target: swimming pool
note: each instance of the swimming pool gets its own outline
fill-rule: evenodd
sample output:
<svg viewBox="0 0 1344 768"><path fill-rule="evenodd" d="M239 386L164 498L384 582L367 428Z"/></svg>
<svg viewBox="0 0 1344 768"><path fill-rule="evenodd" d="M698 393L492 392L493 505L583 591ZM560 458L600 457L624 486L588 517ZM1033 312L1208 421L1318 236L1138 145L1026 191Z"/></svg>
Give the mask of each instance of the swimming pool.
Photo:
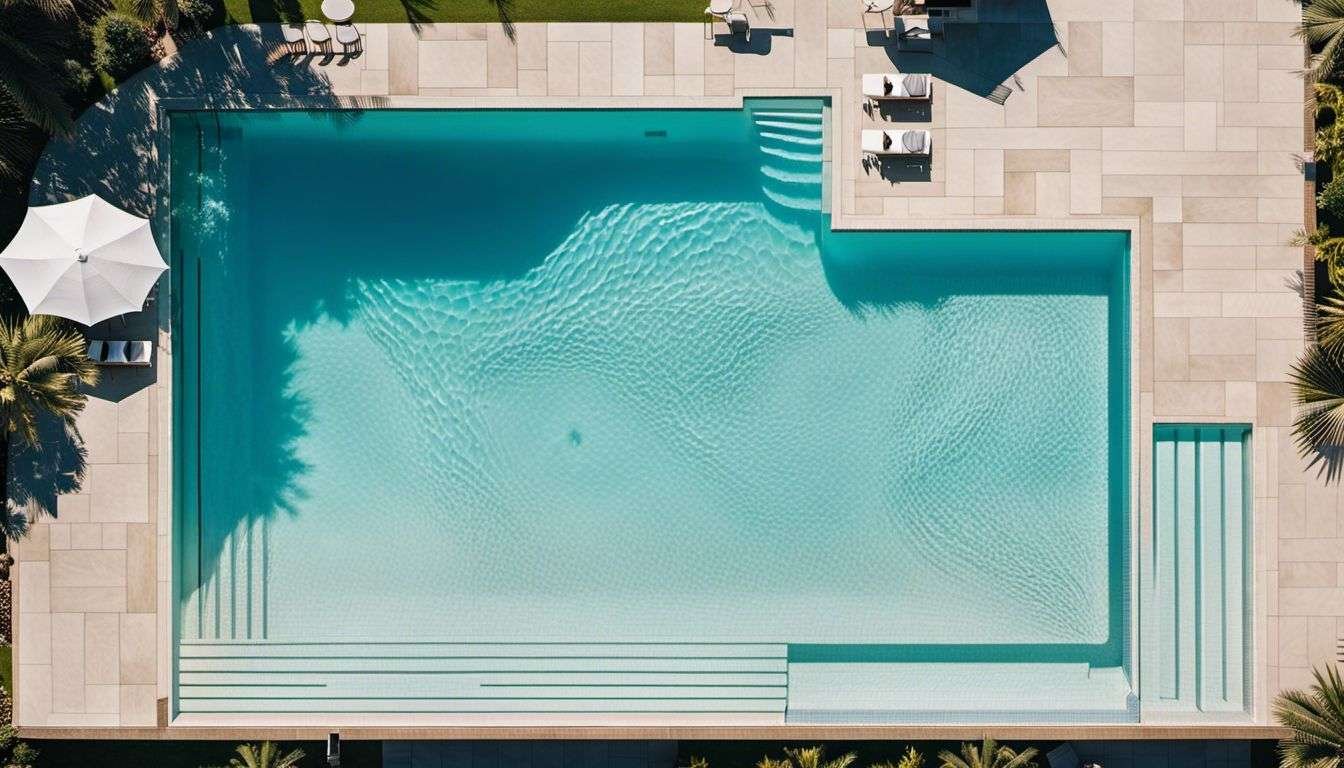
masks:
<svg viewBox="0 0 1344 768"><path fill-rule="evenodd" d="M176 113L172 121L178 703L181 713L325 713L746 712L764 716L826 708L789 702L810 678L873 663L907 676L909 712L975 710L962 685L989 672L1006 676L1018 699L1033 689L1047 708L1134 716L1128 673L1128 241L1125 232L831 232L823 204L824 112L821 102L762 100L724 111L420 111ZM1076 701L1060 690L1080 678Z"/></svg>

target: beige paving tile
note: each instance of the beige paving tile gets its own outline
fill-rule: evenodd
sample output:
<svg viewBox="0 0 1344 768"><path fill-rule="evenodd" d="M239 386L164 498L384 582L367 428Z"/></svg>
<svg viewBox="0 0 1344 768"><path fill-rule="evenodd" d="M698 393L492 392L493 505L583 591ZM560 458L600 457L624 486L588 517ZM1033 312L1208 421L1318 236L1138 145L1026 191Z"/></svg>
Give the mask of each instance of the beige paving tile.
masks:
<svg viewBox="0 0 1344 768"><path fill-rule="evenodd" d="M50 606L54 612L121 613L126 610L126 589L123 585L114 587L53 587L50 591Z"/></svg>
<svg viewBox="0 0 1344 768"><path fill-rule="evenodd" d="M1102 60L1102 76L1131 76L1135 74L1134 26L1132 22L1124 21L1103 21L1102 30L1103 51Z"/></svg>
<svg viewBox="0 0 1344 768"><path fill-rule="evenodd" d="M1133 125L1134 79L1127 77L1043 77L1038 80L1038 112L1040 124L1044 126L1121 126Z"/></svg>
<svg viewBox="0 0 1344 768"><path fill-rule="evenodd" d="M787 88L794 86L793 69L778 66L774 63L776 58L787 61L793 57L794 40L787 37L771 37L771 53L766 56L743 55L735 57L734 79L738 88Z"/></svg>
<svg viewBox="0 0 1344 768"><path fill-rule="evenodd" d="M483 40L455 40L451 41L420 41L419 46L419 86L426 88L484 87L488 86L487 69L488 43Z"/></svg>
<svg viewBox="0 0 1344 768"><path fill-rule="evenodd" d="M53 588L74 587L92 587L125 586L126 552L119 550L69 550L52 552L51 561L51 584Z"/></svg>
<svg viewBox="0 0 1344 768"><path fill-rule="evenodd" d="M16 722L24 725L41 726L46 724L51 714L52 704L52 672L50 664L20 664L18 670L18 695L16 699Z"/></svg>
<svg viewBox="0 0 1344 768"><path fill-rule="evenodd" d="M81 713L85 711L84 646L84 615L79 613L58 613L51 616L52 670L52 711L62 713Z"/></svg>
<svg viewBox="0 0 1344 768"><path fill-rule="evenodd" d="M612 26L612 63L611 82L613 95L622 96L633 96L642 95L644 90L645 36L643 24L617 24Z"/></svg>
<svg viewBox="0 0 1344 768"><path fill-rule="evenodd" d="M1068 24L1069 51L1068 72L1069 76L1102 76L1102 56L1103 50L1102 23L1095 21L1075 21Z"/></svg>
<svg viewBox="0 0 1344 768"><path fill-rule="evenodd" d="M610 42L581 42L579 46L579 96L608 96L612 94L612 47Z"/></svg>
<svg viewBox="0 0 1344 768"><path fill-rule="evenodd" d="M675 55L674 30L672 26L664 24L644 24L644 71L646 76L672 76L675 71Z"/></svg>
<svg viewBox="0 0 1344 768"><path fill-rule="evenodd" d="M85 686L84 698L85 704L85 711L92 714L116 714L119 709L119 685L89 684Z"/></svg>
<svg viewBox="0 0 1344 768"><path fill-rule="evenodd" d="M1074 214L1099 214L1102 210L1101 150L1070 150L1070 212Z"/></svg>
<svg viewBox="0 0 1344 768"><path fill-rule="evenodd" d="M974 157L974 195L982 197L1003 197L1003 152L999 150L975 150Z"/></svg>
<svg viewBox="0 0 1344 768"><path fill-rule="evenodd" d="M517 88L518 48L501 26L492 24L486 28L487 55L486 59L487 75L487 86L493 88Z"/></svg>
<svg viewBox="0 0 1344 768"><path fill-rule="evenodd" d="M155 689L155 685L121 685L120 689L119 712L119 724L123 726L136 726L145 727L154 726L157 721L157 715Z"/></svg>
<svg viewBox="0 0 1344 768"><path fill-rule="evenodd" d="M52 633L52 613L25 613L17 628L18 663L23 664L41 664L46 665L51 663Z"/></svg>
<svg viewBox="0 0 1344 768"><path fill-rule="evenodd" d="M682 24L673 25L673 75L701 75L705 74L703 26L699 24Z"/></svg>
<svg viewBox="0 0 1344 768"><path fill-rule="evenodd" d="M86 684L115 684L120 682L119 651L119 616L112 613L84 613L84 670Z"/></svg>
<svg viewBox="0 0 1344 768"><path fill-rule="evenodd" d="M548 52L546 25L540 24L524 23L515 25L515 42L517 62L519 70L543 70L547 68Z"/></svg>
<svg viewBox="0 0 1344 768"><path fill-rule="evenodd" d="M143 464L120 464L90 465L85 486L90 496L89 516L90 522L146 522L148 518L148 495L149 485L147 465Z"/></svg>
<svg viewBox="0 0 1344 768"><path fill-rule="evenodd" d="M151 683L156 680L156 633L155 616L151 613L124 613L119 616L119 667L120 681L123 685L130 684Z"/></svg>
<svg viewBox="0 0 1344 768"><path fill-rule="evenodd" d="M589 42L610 41L612 33L612 24L599 22L597 23L552 23L547 25L549 41Z"/></svg>
<svg viewBox="0 0 1344 768"><path fill-rule="evenodd" d="M547 73L548 94L552 96L577 96L579 92L579 42L550 42L548 46Z"/></svg>
<svg viewBox="0 0 1344 768"><path fill-rule="evenodd" d="M1133 25L1133 75L1182 75L1184 61L1183 51L1184 39L1184 29L1181 23L1168 20L1159 21L1136 21Z"/></svg>
<svg viewBox="0 0 1344 768"><path fill-rule="evenodd" d="M548 96L548 75L545 69L536 70L519 70L518 75L518 96Z"/></svg>

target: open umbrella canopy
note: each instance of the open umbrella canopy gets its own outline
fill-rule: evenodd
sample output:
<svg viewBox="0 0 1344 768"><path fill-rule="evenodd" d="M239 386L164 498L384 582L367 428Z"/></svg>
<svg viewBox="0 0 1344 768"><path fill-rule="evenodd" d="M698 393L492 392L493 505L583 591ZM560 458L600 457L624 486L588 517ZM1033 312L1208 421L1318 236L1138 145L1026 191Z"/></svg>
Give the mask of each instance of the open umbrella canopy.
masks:
<svg viewBox="0 0 1344 768"><path fill-rule="evenodd" d="M114 316L140 310L148 293L166 267L154 241L148 221L117 208L94 194L81 199L56 205L30 208L18 233L0 256L0 266L10 277L31 313L55 315L89 325Z"/></svg>

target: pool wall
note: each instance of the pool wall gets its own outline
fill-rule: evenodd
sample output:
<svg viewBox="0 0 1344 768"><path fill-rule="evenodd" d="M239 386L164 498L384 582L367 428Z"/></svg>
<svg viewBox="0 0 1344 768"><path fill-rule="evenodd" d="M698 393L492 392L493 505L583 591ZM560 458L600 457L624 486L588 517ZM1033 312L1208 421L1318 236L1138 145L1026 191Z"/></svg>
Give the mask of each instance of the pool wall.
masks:
<svg viewBox="0 0 1344 768"><path fill-rule="evenodd" d="M1112 493L1118 495L1111 502L1129 508L1129 499L1134 498L1132 493L1128 491L1133 479L1128 470L1134 449L1132 439L1113 440L1112 449L1117 454L1112 457L1120 477L1130 477L1131 482L1111 483ZM1121 647L1121 678L1105 684L1122 691L1125 677L1132 677L1133 659L1132 628L1128 628L1123 618L1125 611L1112 613L1113 631L1123 634L1127 640ZM1126 367L1126 373L1117 379L1126 383L1127 392L1117 399L1121 406L1112 408L1110 416L1114 433L1128 437L1129 431L1120 426L1131 420L1131 410L1127 404L1134 398L1135 380L1133 373L1135 368L1132 364ZM1124 259L1117 267L1131 295L1130 302L1111 302L1111 311L1115 314L1111 322L1122 324L1126 330L1119 336L1128 338L1128 328L1132 326L1135 303L1133 299L1134 281L1126 277L1132 268L1132 259ZM1058 713L1052 716L1045 711L1026 707L1019 707L1019 711L996 710L999 714L986 716L992 719L1016 722L1031 722L1035 719L1050 721L1059 719ZM182 548L179 553L183 567L190 570L192 562L199 562L199 556L192 551L191 542L197 538L188 530L182 528L179 544ZM1076 715L1074 721L1080 719L1087 721L1133 722L1135 711L1123 708L1118 714L1098 715ZM1122 561L1129 561L1120 554L1130 547L1128 535L1124 529L1132 526L1123 526L1119 534L1121 545L1110 550L1113 557L1121 557ZM1132 358L1135 353L1127 343L1111 344L1112 355L1119 355L1122 362ZM179 494L189 493L195 485L190 478L183 478L175 488ZM179 648L175 648L175 661L174 678L182 671L182 655ZM1132 580L1128 564L1124 562L1121 566L1124 584L1128 585ZM187 397L180 397L176 403L180 409L192 409ZM1020 687L1010 672L1008 677L1002 678L1006 686ZM800 704L799 717L805 722L807 718L808 707ZM1122 599L1126 605L1130 602L1128 586ZM927 675L927 669L923 674L915 668L906 674ZM190 437L187 430L178 430L177 435ZM963 715L975 719L985 719L983 712L980 716ZM839 667L831 666L827 673L839 671ZM815 689L826 689L824 682ZM173 712L181 712L175 703ZM178 461L178 469L182 469L183 463ZM181 588L175 578L175 588ZM968 669L967 674L973 674L973 670ZM1060 685L1068 686L1062 679ZM174 276L182 274L179 269ZM179 445L187 444L185 439ZM1124 697L1122 693L1120 698L1123 703ZM1112 382L1116 381L1117 377L1112 377ZM945 719L947 710L943 710ZM200 663L194 660L192 664Z"/></svg>

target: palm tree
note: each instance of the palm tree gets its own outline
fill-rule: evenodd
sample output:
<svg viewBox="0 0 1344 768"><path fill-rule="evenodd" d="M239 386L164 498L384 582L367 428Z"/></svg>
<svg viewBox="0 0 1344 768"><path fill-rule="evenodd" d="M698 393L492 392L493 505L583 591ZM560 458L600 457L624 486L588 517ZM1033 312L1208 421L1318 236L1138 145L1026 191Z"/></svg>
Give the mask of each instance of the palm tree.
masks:
<svg viewBox="0 0 1344 768"><path fill-rule="evenodd" d="M304 756L304 752L300 749L295 749L281 757L279 746L272 742L266 741L259 745L247 744L239 744L236 749L238 756L230 759L229 768L294 768Z"/></svg>
<svg viewBox="0 0 1344 768"><path fill-rule="evenodd" d="M47 133L58 133L68 130L72 122L69 108L63 100L64 79L58 74L60 59L59 50L70 26L76 23L75 6L72 0L0 0L0 115L15 116ZM1 143L0 150L7 148Z"/></svg>
<svg viewBox="0 0 1344 768"><path fill-rule="evenodd" d="M178 0L132 0L131 9L135 16L147 24L154 25L162 22L166 29L171 30L175 28L179 19L179 5Z"/></svg>
<svg viewBox="0 0 1344 768"><path fill-rule="evenodd" d="M1036 748L1028 748L1018 753L1009 747L1000 745L987 736L979 747L972 743L962 743L959 755L946 750L939 753L942 768L1034 768L1037 752Z"/></svg>
<svg viewBox="0 0 1344 768"><path fill-rule="evenodd" d="M33 315L18 321L0 322L0 418L7 436L16 436L35 449L40 449L39 422L44 415L53 415L74 430L76 418L88 399L79 385L92 386L98 381L98 370L86 355L84 338L58 318L46 315Z"/></svg>
<svg viewBox="0 0 1344 768"><path fill-rule="evenodd" d="M785 748L785 752L792 764L793 768L848 768L856 761L856 755L851 752L829 761L824 758L825 747L821 746L795 749Z"/></svg>
<svg viewBox="0 0 1344 768"><path fill-rule="evenodd" d="M1334 79L1344 72L1344 26L1344 0L1313 0L1303 11L1303 21L1295 34L1305 40L1314 53L1306 74L1313 81Z"/></svg>
<svg viewBox="0 0 1344 768"><path fill-rule="evenodd" d="M1317 307L1317 337L1292 367L1289 377L1293 386L1296 403L1299 407L1294 418L1294 435L1300 456L1309 460L1308 466L1321 465L1327 481L1337 479L1344 469L1344 299L1330 297Z"/></svg>
<svg viewBox="0 0 1344 768"><path fill-rule="evenodd" d="M1320 670L1314 670L1315 684L1307 690L1291 690L1279 694L1274 705L1274 714L1279 723L1292 730L1292 736L1280 742L1281 768L1339 768L1344 760L1344 685L1333 664L1326 664L1324 675Z"/></svg>
<svg viewBox="0 0 1344 768"><path fill-rule="evenodd" d="M41 450L40 423L44 417L54 416L77 436L76 418L88 399L81 388L97 383L98 370L86 355L84 338L59 319L51 316L35 315L16 321L0 321L0 419L5 433L0 438L0 484L4 523L0 527L0 552L4 551L8 539L26 532L27 519L20 513L8 508L7 473L2 470L8 465L10 439L18 439L34 450Z"/></svg>
<svg viewBox="0 0 1344 768"><path fill-rule="evenodd" d="M1300 229L1289 238L1289 245L1296 247L1312 246L1315 250L1315 259L1326 264L1329 278L1332 285L1344 286L1344 237L1332 235L1327 225L1322 225L1309 232Z"/></svg>

